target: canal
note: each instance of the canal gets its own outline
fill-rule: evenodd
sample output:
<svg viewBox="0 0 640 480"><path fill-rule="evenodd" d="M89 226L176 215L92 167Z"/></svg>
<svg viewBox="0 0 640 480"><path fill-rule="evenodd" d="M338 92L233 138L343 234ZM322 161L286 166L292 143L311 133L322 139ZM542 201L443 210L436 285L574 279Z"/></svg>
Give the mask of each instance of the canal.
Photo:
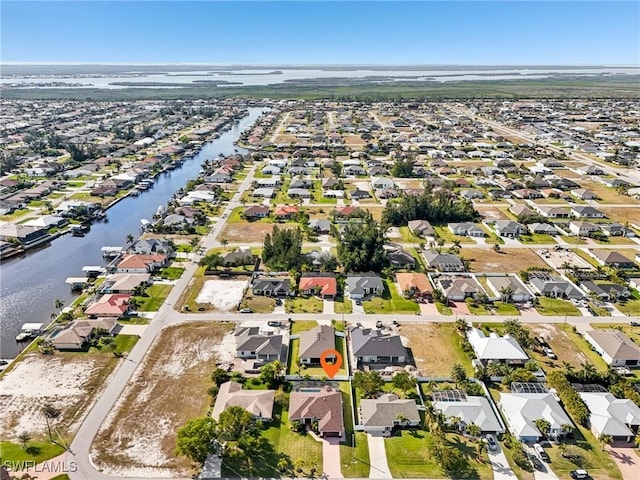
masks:
<svg viewBox="0 0 640 480"><path fill-rule="evenodd" d="M215 140L205 144L195 157L185 160L181 167L161 174L156 179L155 186L136 197L128 197L107 210L107 222L98 222L91 225L91 229L84 237L62 236L52 241L50 246L32 251L24 256L5 261L0 267L0 358L13 358L22 348L15 341L15 337L24 322L49 322L51 313L55 311L54 302L58 298L68 305L75 296L65 282L65 278L83 276L82 267L86 265L105 265L101 252L101 246L125 246L128 233L138 237L140 230L140 220L144 218L151 219L160 205L164 205L178 189L184 186L188 180L197 177L203 162L216 157L220 154L247 153L234 144L241 132L253 124L262 112L262 108L249 108L249 114Z"/></svg>

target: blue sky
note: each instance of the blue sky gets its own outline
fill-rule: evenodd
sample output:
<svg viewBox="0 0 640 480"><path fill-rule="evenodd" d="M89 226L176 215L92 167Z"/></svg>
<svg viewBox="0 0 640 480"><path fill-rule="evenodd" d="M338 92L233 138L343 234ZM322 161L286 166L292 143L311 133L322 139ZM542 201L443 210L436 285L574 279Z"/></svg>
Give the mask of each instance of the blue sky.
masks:
<svg viewBox="0 0 640 480"><path fill-rule="evenodd" d="M60 2L0 1L1 48L1 62L190 63L318 64L323 63L385 64L640 64L640 2L534 1L348 2L336 1L322 2L300 1L274 2L170 1Z"/></svg>

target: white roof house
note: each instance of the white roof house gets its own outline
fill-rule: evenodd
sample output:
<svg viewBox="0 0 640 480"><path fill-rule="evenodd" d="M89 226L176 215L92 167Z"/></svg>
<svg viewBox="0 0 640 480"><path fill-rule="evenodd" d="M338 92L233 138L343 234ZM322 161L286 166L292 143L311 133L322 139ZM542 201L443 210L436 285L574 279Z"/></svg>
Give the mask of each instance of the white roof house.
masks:
<svg viewBox="0 0 640 480"><path fill-rule="evenodd" d="M627 399L618 399L612 394L608 392L580 392L579 394L589 410L591 428L595 435L607 434L614 438L618 438L622 437L628 441L635 435L630 427L640 427L640 407L631 400Z"/></svg>
<svg viewBox="0 0 640 480"><path fill-rule="evenodd" d="M490 361L488 360L511 362L521 362L529 359L528 355L523 350L515 339L507 334L501 338L497 333L493 332L487 337L480 329L472 328L467 332L468 339L472 346L477 358L482 361Z"/></svg>
<svg viewBox="0 0 640 480"><path fill-rule="evenodd" d="M549 437L559 437L565 433L563 425L573 425L571 420L551 393L501 393L499 404L512 434L523 441L537 441L543 436L535 424L536 419L544 419L550 423Z"/></svg>
<svg viewBox="0 0 640 480"><path fill-rule="evenodd" d="M504 433L505 429L494 412L487 398L480 396L469 396L459 401L437 401L433 403L433 408L437 411L441 411L447 418L458 417L466 425L474 424L480 427L483 432Z"/></svg>
<svg viewBox="0 0 640 480"><path fill-rule="evenodd" d="M243 390L242 385L236 382L230 381L221 385L211 414L216 421L219 419L219 415L227 408L233 406L238 406L243 408L252 414L255 418L263 420L270 420L272 417L275 390Z"/></svg>

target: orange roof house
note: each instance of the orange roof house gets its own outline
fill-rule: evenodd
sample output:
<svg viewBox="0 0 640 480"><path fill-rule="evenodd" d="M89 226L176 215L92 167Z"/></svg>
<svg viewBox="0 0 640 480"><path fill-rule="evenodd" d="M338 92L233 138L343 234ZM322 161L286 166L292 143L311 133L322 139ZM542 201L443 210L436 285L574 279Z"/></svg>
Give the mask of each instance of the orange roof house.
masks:
<svg viewBox="0 0 640 480"><path fill-rule="evenodd" d="M106 294L92 304L85 310L85 314L90 317L119 317L124 315L127 311L129 307L129 303L130 295L126 294Z"/></svg>
<svg viewBox="0 0 640 480"><path fill-rule="evenodd" d="M330 273L305 273L300 276L299 289L302 293L310 295L315 294L321 295L323 297L334 297L337 293L337 282L334 274Z"/></svg>
<svg viewBox="0 0 640 480"><path fill-rule="evenodd" d="M413 297L426 297L432 296L433 288L427 277L424 273L408 272L410 273L396 273L396 279L401 291L407 293Z"/></svg>
<svg viewBox="0 0 640 480"><path fill-rule="evenodd" d="M284 205L280 205L275 208L274 212L274 216L281 218L289 218L294 215L298 213L299 211L298 207L294 206Z"/></svg>

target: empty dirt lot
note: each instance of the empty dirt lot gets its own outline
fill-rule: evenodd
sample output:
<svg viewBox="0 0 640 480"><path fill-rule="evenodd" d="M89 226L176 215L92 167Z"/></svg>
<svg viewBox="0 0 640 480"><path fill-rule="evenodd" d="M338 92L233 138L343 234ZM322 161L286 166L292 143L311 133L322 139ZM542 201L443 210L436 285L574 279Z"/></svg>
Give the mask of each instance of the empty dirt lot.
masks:
<svg viewBox="0 0 640 480"><path fill-rule="evenodd" d="M529 249L504 249L497 253L493 249L485 248L486 249L463 248L461 251L461 257L471 259L471 271L476 272L487 272L510 273L517 272L531 266L548 267L536 253Z"/></svg>
<svg viewBox="0 0 640 480"><path fill-rule="evenodd" d="M154 343L140 368L135 373L118 402L103 424L92 447L92 457L98 468L108 474L141 477L163 477L184 476L192 474L192 463L185 457L176 456L176 430L188 420L206 414L211 400L206 390L212 385L210 375L218 360L218 349L224 336L233 326L227 322L204 322L172 326L164 329Z"/></svg>

